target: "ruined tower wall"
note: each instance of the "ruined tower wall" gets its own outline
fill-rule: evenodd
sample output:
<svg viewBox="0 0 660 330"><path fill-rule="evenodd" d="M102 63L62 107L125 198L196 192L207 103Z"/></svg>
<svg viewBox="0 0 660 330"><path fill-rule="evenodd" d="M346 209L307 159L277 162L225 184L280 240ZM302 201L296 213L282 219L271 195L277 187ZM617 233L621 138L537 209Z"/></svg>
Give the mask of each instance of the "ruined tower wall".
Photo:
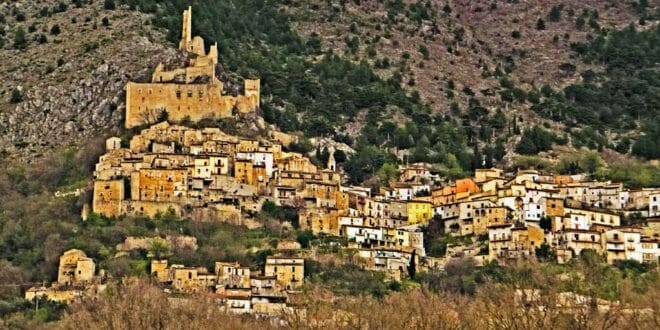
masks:
<svg viewBox="0 0 660 330"><path fill-rule="evenodd" d="M223 95L223 84L215 76L216 65L218 61L218 53L217 44L212 45L207 56L204 47L204 40L200 37L192 37L192 7L183 12L182 35L180 50L191 55L191 65L184 68L167 71L161 63L152 74L152 83L139 83L129 82L126 87L126 102L125 127L130 128L147 124L153 124L160 121L162 112L167 112L168 120L179 122L187 119L195 122L204 119L216 119L230 117L236 114L246 114L253 113L259 108L260 100L260 80L244 80L244 95L233 96L229 95Z"/></svg>
<svg viewBox="0 0 660 330"><path fill-rule="evenodd" d="M221 84L147 84L131 83L127 84L126 101L126 110L125 127L130 128L146 124L156 123L163 111L167 111L169 121L179 122L185 119L196 121L208 118L217 119L231 117L234 113L241 114L255 112L259 106L259 81L246 80L246 85L250 84L250 89L246 88L245 95L233 96L221 95Z"/></svg>
<svg viewBox="0 0 660 330"><path fill-rule="evenodd" d="M182 26L182 38L180 42L179 49L182 51L189 51L189 46L191 42L192 38L192 10L190 6L188 9L183 11Z"/></svg>

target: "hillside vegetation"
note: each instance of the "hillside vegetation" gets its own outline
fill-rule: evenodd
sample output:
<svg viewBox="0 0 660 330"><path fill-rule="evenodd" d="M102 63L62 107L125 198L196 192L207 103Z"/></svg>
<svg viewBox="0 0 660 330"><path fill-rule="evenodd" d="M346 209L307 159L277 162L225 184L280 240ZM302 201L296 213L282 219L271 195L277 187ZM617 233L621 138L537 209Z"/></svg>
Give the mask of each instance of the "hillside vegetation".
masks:
<svg viewBox="0 0 660 330"><path fill-rule="evenodd" d="M659 9L647 2L595 1L370 1L291 1L287 5L297 29L310 38L319 38L325 46L355 61L368 60L382 77L401 76L405 89L419 91L423 101L428 103L433 112L450 113L463 116L465 125L479 132L480 144L490 144L496 136L510 145L520 140L518 131L542 124L554 132L571 132L566 137L572 146L601 150L607 148L648 158L658 158L647 141L657 139L655 125L645 125L646 119L657 117L657 85L649 72L658 71L655 61L639 61L633 71L612 69L624 62L637 60L636 53L643 53L641 58L657 58L655 21ZM508 130L503 130L486 118L502 112L508 120ZM603 57L598 59L583 53L589 48ZM637 140L641 140L634 149L630 146Z"/></svg>

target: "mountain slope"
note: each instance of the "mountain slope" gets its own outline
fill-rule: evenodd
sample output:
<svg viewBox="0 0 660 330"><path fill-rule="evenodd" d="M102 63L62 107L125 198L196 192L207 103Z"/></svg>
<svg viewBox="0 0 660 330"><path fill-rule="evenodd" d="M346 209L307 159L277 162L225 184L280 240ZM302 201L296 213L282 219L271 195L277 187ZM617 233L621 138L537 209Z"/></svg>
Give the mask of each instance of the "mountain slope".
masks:
<svg viewBox="0 0 660 330"><path fill-rule="evenodd" d="M491 115L499 108L511 119L519 117L518 126L524 128L543 123L557 132L567 130L563 123L545 120L529 109L543 98L543 90L560 90L568 85L581 82L581 73L604 71L602 63L585 64L571 49L571 45L590 41L608 30L617 30L636 23L641 30L653 25L640 20L640 10L631 4L619 1L461 1L313 1L290 1L286 8L293 18L295 28L305 36L320 39L323 45L354 60L368 60L382 77L401 76L402 84L412 90L418 90L423 100L429 103L433 111L457 115L469 115L472 100L477 100ZM656 4L648 7L647 12L658 11ZM604 138L618 138L600 131ZM482 127L484 122L477 119L472 122Z"/></svg>
<svg viewBox="0 0 660 330"><path fill-rule="evenodd" d="M4 46L0 51L0 60L3 64L0 68L0 96L0 151L14 155L37 155L61 146L71 144L80 145L82 141L118 126L122 115L123 89L127 79L143 79L158 62L176 58L176 52L164 46L164 34L155 30L149 25L150 17L136 12L104 9L102 1L83 5L79 8L67 2L66 8L60 6L58 1L18 1L11 4L4 3L0 10L4 17ZM25 42L21 44L14 43L19 30L25 31Z"/></svg>

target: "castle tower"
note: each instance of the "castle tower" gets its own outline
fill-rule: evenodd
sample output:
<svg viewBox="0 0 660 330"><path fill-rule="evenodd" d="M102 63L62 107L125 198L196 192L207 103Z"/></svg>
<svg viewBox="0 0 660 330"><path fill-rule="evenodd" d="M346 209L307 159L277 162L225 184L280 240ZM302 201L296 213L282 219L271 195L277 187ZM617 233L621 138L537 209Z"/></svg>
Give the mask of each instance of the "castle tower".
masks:
<svg viewBox="0 0 660 330"><path fill-rule="evenodd" d="M182 28L182 38L180 42L180 46L179 47L181 51L188 51L191 43L192 37L192 8L190 5L186 11L185 9L183 13Z"/></svg>
<svg viewBox="0 0 660 330"><path fill-rule="evenodd" d="M244 93L246 96L250 96L255 98L255 102L254 106L259 108L260 102L260 79L245 79L244 82Z"/></svg>
<svg viewBox="0 0 660 330"><path fill-rule="evenodd" d="M218 61L218 46L217 42L213 45L211 45L208 55L207 55L211 60L214 66L217 65Z"/></svg>

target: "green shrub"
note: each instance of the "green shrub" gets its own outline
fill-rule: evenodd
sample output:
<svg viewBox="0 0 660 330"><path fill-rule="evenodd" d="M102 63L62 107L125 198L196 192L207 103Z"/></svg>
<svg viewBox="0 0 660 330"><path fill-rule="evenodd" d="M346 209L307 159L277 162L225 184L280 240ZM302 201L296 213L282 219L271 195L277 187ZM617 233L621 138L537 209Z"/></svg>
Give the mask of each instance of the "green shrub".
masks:
<svg viewBox="0 0 660 330"><path fill-rule="evenodd" d="M56 24L51 27L50 32L51 35L59 35L61 32L60 26L57 24Z"/></svg>
<svg viewBox="0 0 660 330"><path fill-rule="evenodd" d="M22 26L18 26L16 30L14 35L13 46L16 49L24 50L27 46L26 33L23 27Z"/></svg>
<svg viewBox="0 0 660 330"><path fill-rule="evenodd" d="M18 88L14 88L12 91L10 98L10 102L16 104L14 103L19 103L23 101L23 94Z"/></svg>
<svg viewBox="0 0 660 330"><path fill-rule="evenodd" d="M104 9L109 10L114 10L116 9L116 5L114 0L105 0L104 3Z"/></svg>

